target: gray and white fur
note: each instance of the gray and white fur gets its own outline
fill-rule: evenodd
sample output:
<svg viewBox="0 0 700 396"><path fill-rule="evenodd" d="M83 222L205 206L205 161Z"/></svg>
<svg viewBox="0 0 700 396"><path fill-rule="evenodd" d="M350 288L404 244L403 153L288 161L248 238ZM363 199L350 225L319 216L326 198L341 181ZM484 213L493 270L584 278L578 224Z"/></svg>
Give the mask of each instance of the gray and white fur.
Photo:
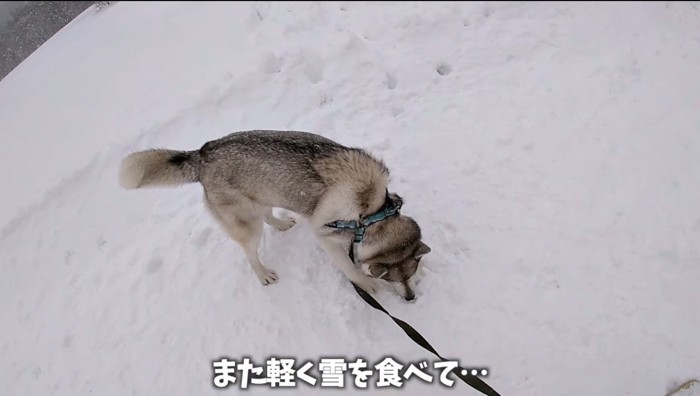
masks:
<svg viewBox="0 0 700 396"><path fill-rule="evenodd" d="M275 283L279 276L261 263L258 253L264 223L283 231L293 227L296 220L289 218L281 219L273 216L273 207L286 209L308 220L321 243L347 278L369 293L375 293L373 278L389 281L406 300L414 300L413 278L421 258L432 250L421 240L421 229L412 218L399 214L369 226L362 241L355 250L355 260L359 267L349 258L348 253L354 236L353 231L330 228L326 224L338 220L358 220L379 211L387 198L389 171L383 162L361 149L347 147L319 135L308 132L258 130L238 132L206 143L199 150L181 151L154 149L132 153L123 159L120 170L120 184L127 189L173 186L197 182L203 186L205 205L231 238L241 246L253 271L263 285ZM396 200L397 194L388 194Z"/></svg>

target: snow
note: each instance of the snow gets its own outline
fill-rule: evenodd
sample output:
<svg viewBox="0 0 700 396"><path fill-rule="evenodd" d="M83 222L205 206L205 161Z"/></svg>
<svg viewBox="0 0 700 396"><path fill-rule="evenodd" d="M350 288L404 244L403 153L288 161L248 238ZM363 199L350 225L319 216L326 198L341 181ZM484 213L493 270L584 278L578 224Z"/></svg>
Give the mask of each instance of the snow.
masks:
<svg viewBox="0 0 700 396"><path fill-rule="evenodd" d="M52 38L0 83L0 154L10 169L0 175L4 192L0 209L0 353L0 381L9 395L213 394L211 361L225 356L238 361L247 355L259 364L272 355L316 362L323 357L364 358L374 363L389 355L404 363L435 359L408 339L388 318L363 303L302 222L285 234L266 229L261 259L281 276L280 283L262 288L247 264L240 248L228 239L203 209L199 185L160 190L124 191L117 184L118 163L130 151L154 146L188 150L234 131L261 128L315 131L347 145L366 147L384 159L392 171L391 189L405 198L403 212L417 219L433 252L426 256L416 303L407 304L387 289L376 295L386 308L418 329L441 354L466 366L489 367L488 383L503 395L662 395L700 373L700 318L696 309L700 296L700 186L700 12L696 3L652 3L153 3L119 2L98 12L92 7ZM457 382L453 389L412 379L401 390L407 394L478 393ZM325 388L301 386L287 393L317 394ZM257 385L255 394L280 393ZM234 384L225 393L240 392Z"/></svg>

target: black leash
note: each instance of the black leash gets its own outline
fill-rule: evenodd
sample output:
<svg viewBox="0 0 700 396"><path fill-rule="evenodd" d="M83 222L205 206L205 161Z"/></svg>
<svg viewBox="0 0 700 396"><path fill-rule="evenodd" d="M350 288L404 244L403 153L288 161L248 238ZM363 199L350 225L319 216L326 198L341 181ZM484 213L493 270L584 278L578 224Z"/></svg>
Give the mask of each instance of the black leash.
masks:
<svg viewBox="0 0 700 396"><path fill-rule="evenodd" d="M414 342L435 355L444 362L448 360L443 358L421 334L406 322L393 316L377 301L365 291L353 282L351 282L359 296L372 307L384 313L392 319ZM488 396L502 396L477 376L472 376L462 373L468 371L458 366L451 370L461 380L475 389ZM355 263L354 254L354 242L350 247L349 255L351 260Z"/></svg>
<svg viewBox="0 0 700 396"><path fill-rule="evenodd" d="M354 283L351 282L357 292L364 301L374 308L385 313L416 343L434 354L443 361L448 360L439 355L439 354L422 335L406 322L393 316L384 308L370 295ZM487 396L499 396L501 395L478 377L463 374L464 369L458 366L451 371L464 382Z"/></svg>

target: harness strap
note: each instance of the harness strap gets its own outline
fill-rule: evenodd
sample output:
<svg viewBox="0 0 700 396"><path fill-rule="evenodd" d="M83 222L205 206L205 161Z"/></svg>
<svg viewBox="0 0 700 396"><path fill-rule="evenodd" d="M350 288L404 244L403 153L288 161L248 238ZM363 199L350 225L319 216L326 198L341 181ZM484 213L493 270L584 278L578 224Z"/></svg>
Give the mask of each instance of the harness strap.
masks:
<svg viewBox="0 0 700 396"><path fill-rule="evenodd" d="M399 198L393 200L391 199L387 190L384 206L377 212L358 220L338 220L325 224L327 227L350 230L354 231L354 243L358 243L362 242L366 228L373 224L384 220L399 213L404 202Z"/></svg>

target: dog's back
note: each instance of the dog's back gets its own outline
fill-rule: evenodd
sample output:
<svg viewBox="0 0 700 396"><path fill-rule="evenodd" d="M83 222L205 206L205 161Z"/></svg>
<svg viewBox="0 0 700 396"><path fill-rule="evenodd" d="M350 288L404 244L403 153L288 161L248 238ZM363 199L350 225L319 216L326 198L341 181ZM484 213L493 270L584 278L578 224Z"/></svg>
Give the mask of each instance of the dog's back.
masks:
<svg viewBox="0 0 700 396"><path fill-rule="evenodd" d="M302 132L256 131L246 131L234 133L220 139L206 143L199 151L199 162L200 181L209 194L225 194L229 190L234 190L261 204L274 207L281 207L302 214L309 215L326 189L326 183L314 168L314 165L348 148L318 135Z"/></svg>
<svg viewBox="0 0 700 396"><path fill-rule="evenodd" d="M122 185L128 188L175 185L196 181L201 183L209 196L225 197L234 191L261 205L284 208L306 216L311 215L324 195L332 188L341 189L339 193L350 198L357 207L359 214L373 210L377 202L382 203L389 174L384 164L361 149L349 148L324 137L309 132L257 130L237 132L205 144L197 151L150 150L132 154L124 160L122 167Z"/></svg>

